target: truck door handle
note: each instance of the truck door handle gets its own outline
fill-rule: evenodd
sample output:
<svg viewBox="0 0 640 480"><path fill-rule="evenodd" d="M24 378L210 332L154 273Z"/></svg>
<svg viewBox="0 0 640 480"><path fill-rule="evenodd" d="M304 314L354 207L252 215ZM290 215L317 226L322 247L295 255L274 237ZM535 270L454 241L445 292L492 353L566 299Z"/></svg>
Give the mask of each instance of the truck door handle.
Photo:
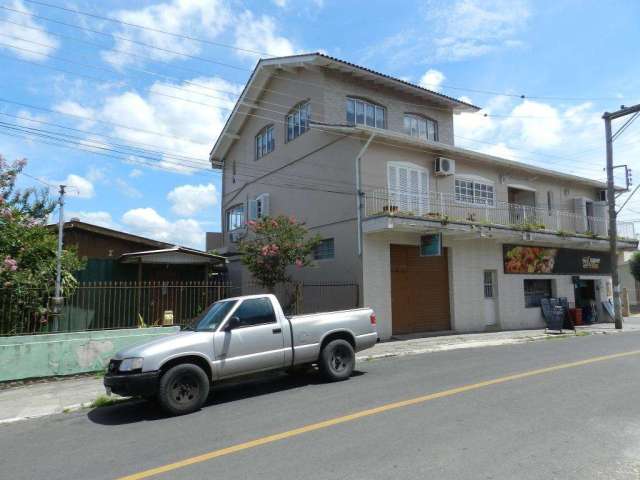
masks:
<svg viewBox="0 0 640 480"><path fill-rule="evenodd" d="M272 331L273 334L277 334L282 333L282 329L280 328L274 328Z"/></svg>

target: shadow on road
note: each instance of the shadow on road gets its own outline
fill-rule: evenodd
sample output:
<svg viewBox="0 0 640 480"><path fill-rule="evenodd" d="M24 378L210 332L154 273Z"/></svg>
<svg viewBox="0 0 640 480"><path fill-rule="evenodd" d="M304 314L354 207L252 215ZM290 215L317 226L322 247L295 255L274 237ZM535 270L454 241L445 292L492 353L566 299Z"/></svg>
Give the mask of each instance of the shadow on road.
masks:
<svg viewBox="0 0 640 480"><path fill-rule="evenodd" d="M298 373L290 374L282 373L262 374L258 377L236 380L215 385L203 409L226 403L314 385L323 384L324 380L316 370L309 373ZM145 401L141 399L133 399L118 404L95 408L87 413L89 420L97 424L109 426L120 425L171 418L154 402ZM354 370L352 378L363 376L365 372Z"/></svg>

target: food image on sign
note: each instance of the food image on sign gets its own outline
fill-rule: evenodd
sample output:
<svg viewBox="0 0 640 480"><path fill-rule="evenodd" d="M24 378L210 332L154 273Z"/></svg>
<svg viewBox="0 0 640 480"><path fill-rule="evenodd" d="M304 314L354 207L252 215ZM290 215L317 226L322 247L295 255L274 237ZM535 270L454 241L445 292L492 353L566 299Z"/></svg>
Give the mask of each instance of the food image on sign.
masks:
<svg viewBox="0 0 640 480"><path fill-rule="evenodd" d="M524 246L514 246L505 252L505 273L552 273L555 265L558 249L552 248Z"/></svg>

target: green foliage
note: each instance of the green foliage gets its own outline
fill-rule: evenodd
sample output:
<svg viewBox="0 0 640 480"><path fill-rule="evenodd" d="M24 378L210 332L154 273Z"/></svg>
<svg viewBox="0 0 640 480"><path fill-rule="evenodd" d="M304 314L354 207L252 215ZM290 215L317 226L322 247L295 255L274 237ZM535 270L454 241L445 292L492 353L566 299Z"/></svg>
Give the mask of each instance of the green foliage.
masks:
<svg viewBox="0 0 640 480"><path fill-rule="evenodd" d="M43 192L39 194L33 190L19 191L15 190L15 178L27 162L21 160L9 166L0 156L0 293L10 296L12 305L16 308L14 314L24 319L23 312L27 312L30 319L42 325L46 324L49 307L47 299L53 295L56 273L57 234L46 227L46 221L53 204ZM62 294L66 296L72 293L78 284L72 273L84 267L74 250L64 250L62 257ZM12 322L6 317L0 314L0 320L4 322Z"/></svg>
<svg viewBox="0 0 640 480"><path fill-rule="evenodd" d="M636 281L640 281L640 251L635 251L637 252L634 252L630 260L629 259L630 270L631 274Z"/></svg>
<svg viewBox="0 0 640 480"><path fill-rule="evenodd" d="M266 217L254 222L247 222L251 234L249 239L242 242L240 248L243 263L262 285L272 291L277 284L290 281L290 277L287 272L288 267L295 265L298 269L313 264L309 256L320 241L319 237L308 238L308 232L304 225L291 218L284 216L273 217Z"/></svg>

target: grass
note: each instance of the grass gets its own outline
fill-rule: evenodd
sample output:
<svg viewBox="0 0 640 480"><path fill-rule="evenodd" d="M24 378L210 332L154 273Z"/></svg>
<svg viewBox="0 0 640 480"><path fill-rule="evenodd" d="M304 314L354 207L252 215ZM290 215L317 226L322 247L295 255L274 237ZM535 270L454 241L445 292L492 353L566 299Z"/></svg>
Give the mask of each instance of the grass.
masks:
<svg viewBox="0 0 640 480"><path fill-rule="evenodd" d="M105 372L104 370L100 370L100 371L95 372L94 377L100 379L104 377L105 376Z"/></svg>
<svg viewBox="0 0 640 480"><path fill-rule="evenodd" d="M115 398L104 395L100 395L91 403L90 408L97 408L109 406L113 405L120 402L124 400L124 399Z"/></svg>

